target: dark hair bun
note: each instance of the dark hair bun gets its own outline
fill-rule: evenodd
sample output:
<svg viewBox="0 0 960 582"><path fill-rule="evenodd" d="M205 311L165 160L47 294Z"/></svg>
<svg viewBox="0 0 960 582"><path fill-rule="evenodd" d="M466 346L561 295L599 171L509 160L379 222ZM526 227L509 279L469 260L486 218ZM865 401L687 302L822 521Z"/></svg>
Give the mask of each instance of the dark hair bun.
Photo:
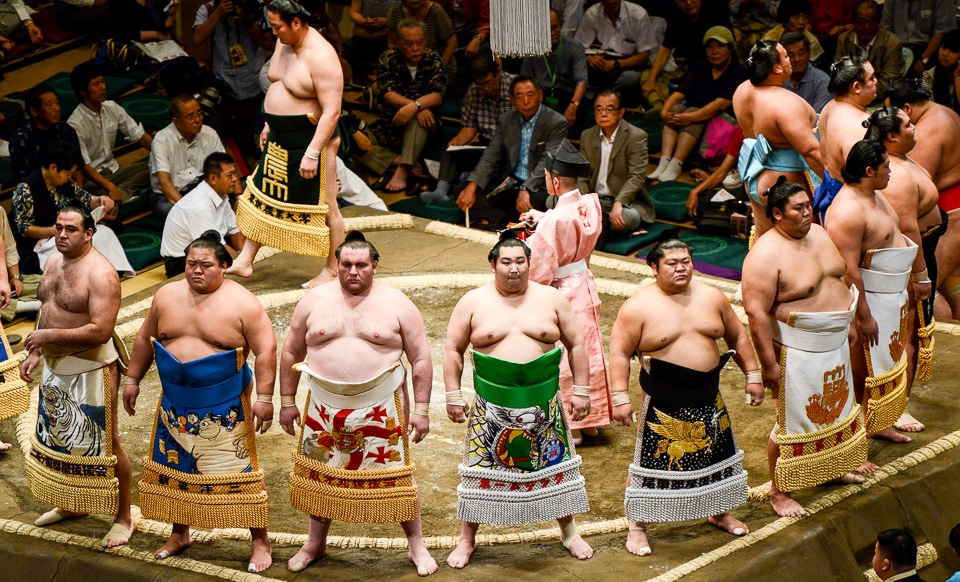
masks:
<svg viewBox="0 0 960 582"><path fill-rule="evenodd" d="M345 236L344 242L357 241L366 241L366 239L362 232L358 230L352 230L347 232Z"/></svg>
<svg viewBox="0 0 960 582"><path fill-rule="evenodd" d="M202 233L199 238L204 239L210 240L222 244L222 240L221 235L218 231L211 229Z"/></svg>

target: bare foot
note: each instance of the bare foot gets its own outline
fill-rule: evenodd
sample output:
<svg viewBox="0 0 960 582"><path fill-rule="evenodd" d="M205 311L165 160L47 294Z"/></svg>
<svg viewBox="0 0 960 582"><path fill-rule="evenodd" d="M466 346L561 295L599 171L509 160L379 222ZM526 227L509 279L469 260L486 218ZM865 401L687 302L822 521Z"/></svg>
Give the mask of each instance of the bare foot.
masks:
<svg viewBox="0 0 960 582"><path fill-rule="evenodd" d="M630 525L626 545L626 549L632 554L639 556L646 556L652 553L647 536L647 530L646 526L638 526Z"/></svg>
<svg viewBox="0 0 960 582"><path fill-rule="evenodd" d="M252 276L253 272L253 268L252 264L244 262L234 261L234 263L227 269L226 274L235 275L242 278L248 278Z"/></svg>
<svg viewBox="0 0 960 582"><path fill-rule="evenodd" d="M77 513L58 508L54 508L49 511L41 515L35 522L35 526L47 526L64 520L89 515L84 513Z"/></svg>
<svg viewBox="0 0 960 582"><path fill-rule="evenodd" d="M291 572L299 572L303 570L313 562L326 556L327 554L325 543L317 543L307 542L294 556L288 560L287 567Z"/></svg>
<svg viewBox="0 0 960 582"><path fill-rule="evenodd" d="M715 516L708 517L708 523L720 529L737 536L741 536L749 533L749 528L743 523L728 513Z"/></svg>
<svg viewBox="0 0 960 582"><path fill-rule="evenodd" d="M861 475L856 473L847 473L833 481L842 484L861 484L865 482L865 478ZM878 467L872 463L869 465L873 465L874 469L864 472L871 472Z"/></svg>
<svg viewBox="0 0 960 582"><path fill-rule="evenodd" d="M254 534L251 545L252 551L248 566L248 572L257 573L262 572L267 569L272 565L272 549L266 534L266 530L262 530L262 535Z"/></svg>
<svg viewBox="0 0 960 582"><path fill-rule="evenodd" d="M770 498L770 502L777 515L781 517L802 517L806 515L804 508L787 493L779 491L771 491Z"/></svg>
<svg viewBox="0 0 960 582"><path fill-rule="evenodd" d="M327 282L337 279L338 276L336 272L326 267L320 271L317 276L301 285L303 288L308 289L315 287Z"/></svg>
<svg viewBox="0 0 960 582"><path fill-rule="evenodd" d="M567 543L562 544L570 551L570 553L579 560L586 560L593 556L594 550L589 544L578 535Z"/></svg>
<svg viewBox="0 0 960 582"><path fill-rule="evenodd" d="M907 432L920 432L925 429L925 425L912 416L909 412L905 411L893 425L896 430Z"/></svg>
<svg viewBox="0 0 960 582"><path fill-rule="evenodd" d="M160 560L165 559L178 554L191 546L194 543L188 529L184 534L175 532L171 534L166 543L158 550L154 554L154 558Z"/></svg>
<svg viewBox="0 0 960 582"><path fill-rule="evenodd" d="M475 549L475 541L467 541L461 536L457 546L447 558L447 562L450 567L461 569L465 567L469 562L472 555Z"/></svg>
<svg viewBox="0 0 960 582"><path fill-rule="evenodd" d="M7 443L1 440L0 441L0 452L4 452L9 450L11 449L13 445L11 443Z"/></svg>
<svg viewBox="0 0 960 582"><path fill-rule="evenodd" d="M585 428L581 430L582 434L587 436L594 437L598 436L598 429L595 427L591 427L589 428Z"/></svg>
<svg viewBox="0 0 960 582"><path fill-rule="evenodd" d="M892 426L885 429L874 433L866 435L870 438L885 440L896 443L908 443L912 441L910 437L897 432Z"/></svg>
<svg viewBox="0 0 960 582"><path fill-rule="evenodd" d="M409 559L416 565L419 576L427 576L433 574L438 570L438 566L435 560L424 545L417 549L410 548L408 554Z"/></svg>
<svg viewBox="0 0 960 582"><path fill-rule="evenodd" d="M879 469L879 466L873 463L868 460L864 462L861 466L856 469L856 473L864 474L871 473Z"/></svg>
<svg viewBox="0 0 960 582"><path fill-rule="evenodd" d="M101 541L101 546L107 548L117 547L127 544L131 536L134 529L131 524L124 524L115 522Z"/></svg>
<svg viewBox="0 0 960 582"><path fill-rule="evenodd" d="M384 187L385 190L389 192L400 192L406 190L407 184L408 168L403 165L399 165L396 169L391 179Z"/></svg>
<svg viewBox="0 0 960 582"><path fill-rule="evenodd" d="M583 441L581 431L578 429L571 429L571 433L572 443L577 446L581 445Z"/></svg>

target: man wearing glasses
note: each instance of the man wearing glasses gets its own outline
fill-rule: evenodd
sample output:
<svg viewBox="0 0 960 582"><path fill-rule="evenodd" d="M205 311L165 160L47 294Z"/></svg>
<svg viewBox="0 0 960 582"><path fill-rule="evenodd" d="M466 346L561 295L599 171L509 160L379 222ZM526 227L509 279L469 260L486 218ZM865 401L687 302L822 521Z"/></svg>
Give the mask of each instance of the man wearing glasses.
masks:
<svg viewBox="0 0 960 582"><path fill-rule="evenodd" d="M870 62L874 67L878 82L878 95L883 95L891 81L900 77L906 66L903 55L901 41L893 32L880 28L880 9L874 0L863 0L855 6L852 29L841 34L838 39L836 55L833 60L837 61L846 56L852 57L858 56Z"/></svg>

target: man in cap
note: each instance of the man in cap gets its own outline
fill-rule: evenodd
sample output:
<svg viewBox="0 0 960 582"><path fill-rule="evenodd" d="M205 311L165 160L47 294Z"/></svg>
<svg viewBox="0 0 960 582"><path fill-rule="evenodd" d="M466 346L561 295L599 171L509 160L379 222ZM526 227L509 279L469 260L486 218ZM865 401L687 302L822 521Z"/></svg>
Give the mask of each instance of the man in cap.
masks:
<svg viewBox="0 0 960 582"><path fill-rule="evenodd" d="M577 187L577 180L590 175L590 164L569 141L564 139L556 149L546 153L545 178L548 195L557 197L553 209L545 213L532 209L520 217L536 226L536 234L527 240L531 249L530 280L559 289L571 304L581 327L589 358L591 383L587 386L574 386L571 368L566 360L561 360L560 381L560 393L564 406L569 406L575 392L591 399L590 414L581 420L571 418L570 423L574 444L581 444L581 429L590 436L596 436L598 427L607 425L610 421L609 393L602 341L598 322L601 303L587 262L602 231L602 212L598 194L582 194Z"/></svg>

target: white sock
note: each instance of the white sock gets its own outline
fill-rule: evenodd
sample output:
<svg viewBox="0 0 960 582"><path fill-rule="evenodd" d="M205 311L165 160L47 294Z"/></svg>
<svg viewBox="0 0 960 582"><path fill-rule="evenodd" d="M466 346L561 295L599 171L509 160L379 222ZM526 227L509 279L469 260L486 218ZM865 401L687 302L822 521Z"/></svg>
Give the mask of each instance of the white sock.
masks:
<svg viewBox="0 0 960 582"><path fill-rule="evenodd" d="M41 307L41 302L38 300L17 300L15 308L15 313L21 313L38 311Z"/></svg>
<svg viewBox="0 0 960 582"><path fill-rule="evenodd" d="M663 182L676 180L682 172L683 161L676 158L672 158L667 167L660 175L659 180Z"/></svg>
<svg viewBox="0 0 960 582"><path fill-rule="evenodd" d="M652 180L658 180L663 173L666 169L670 162L671 162L672 158L664 155L660 157L659 162L657 168L646 178Z"/></svg>

